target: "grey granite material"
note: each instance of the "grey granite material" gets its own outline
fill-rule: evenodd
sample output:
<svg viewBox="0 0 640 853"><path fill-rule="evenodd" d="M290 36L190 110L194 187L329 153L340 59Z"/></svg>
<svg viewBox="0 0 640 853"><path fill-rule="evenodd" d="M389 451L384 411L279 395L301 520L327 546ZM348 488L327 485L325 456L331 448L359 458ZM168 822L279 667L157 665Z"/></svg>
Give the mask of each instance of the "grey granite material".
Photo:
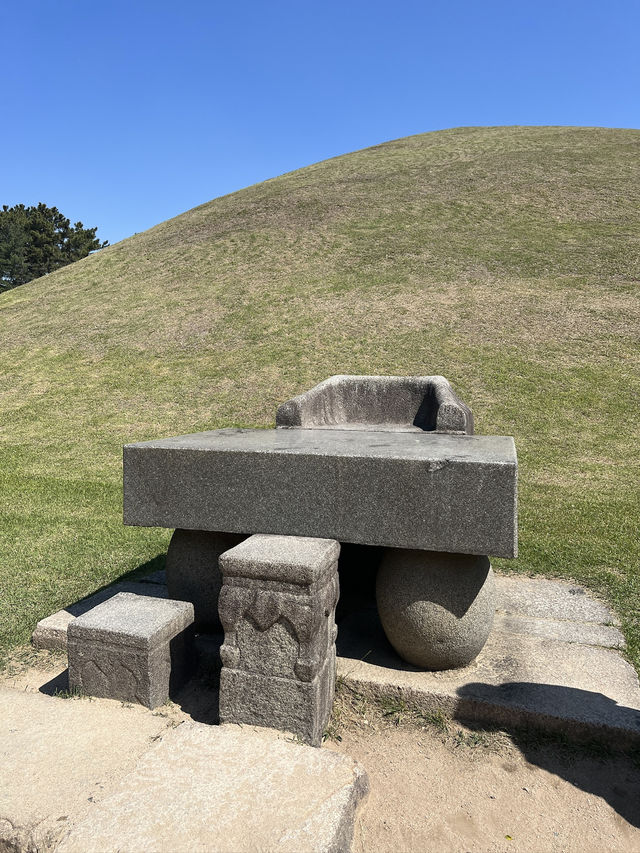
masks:
<svg viewBox="0 0 640 853"><path fill-rule="evenodd" d="M512 613L519 613L542 618L568 619L581 622L592 622L604 625L619 625L619 619L607 605L597 599L582 586L564 581L541 578L525 578L515 575L507 575L500 578L497 605L497 609Z"/></svg>
<svg viewBox="0 0 640 853"><path fill-rule="evenodd" d="M31 636L31 642L36 648L53 650L54 649L65 650L67 647L67 632L69 624L77 618L67 610L61 610L39 621Z"/></svg>
<svg viewBox="0 0 640 853"><path fill-rule="evenodd" d="M318 582L327 571L332 569L338 559L340 552L340 544L333 540L305 537L283 536L264 534L258 534L249 537L240 544L223 554L220 560L225 576L230 577L236 576L303 585L307 585Z"/></svg>
<svg viewBox="0 0 640 853"><path fill-rule="evenodd" d="M159 580L148 583L145 579L138 582L123 581L101 590L39 621L30 639L35 647L45 649L58 649L63 650L67 648L67 628L78 617L121 592L125 592L157 598L167 598L167 589Z"/></svg>
<svg viewBox="0 0 640 853"><path fill-rule="evenodd" d="M165 732L106 796L98 796L80 820L72 820L57 827L60 840L59 853L123 853L187 853L255 853L261 851L288 853L349 853L357 806L368 791L367 775L352 759L328 750L320 750L297 744L274 733L230 726L212 726L186 722L174 729Z"/></svg>
<svg viewBox="0 0 640 853"><path fill-rule="evenodd" d="M69 625L67 646L69 666L69 687L88 695L134 702L153 708L164 703L172 690L178 687L190 670L193 656L191 646L192 635L189 629L193 622L193 607L190 603L135 595L128 593L120 593L77 618Z"/></svg>
<svg viewBox="0 0 640 853"><path fill-rule="evenodd" d="M552 619L537 617L530 617L515 613L497 612L494 621L494 630L509 633L515 633L526 634L571 642L616 649L625 649L625 639L618 628L593 622L572 621L568 618L560 619Z"/></svg>
<svg viewBox="0 0 640 853"><path fill-rule="evenodd" d="M316 747L321 747L323 735L330 717L335 689L336 669L335 650L310 682L223 667L220 674L220 722L256 725L293 733L303 742Z"/></svg>
<svg viewBox="0 0 640 853"><path fill-rule="evenodd" d="M339 543L324 540L254 535L220 557L223 580L218 609L226 637L219 653L223 664L220 680L220 718L222 722L239 722L283 729L294 733L307 743L319 746L330 714L335 684L335 609L339 594L337 568Z"/></svg>
<svg viewBox="0 0 640 853"><path fill-rule="evenodd" d="M306 430L222 430L125 446L124 451L124 519L127 524L242 533L267 533L336 539L342 542L512 557L517 554L517 460L512 437L369 432Z"/></svg>
<svg viewBox="0 0 640 853"><path fill-rule="evenodd" d="M467 434L473 434L473 416L470 409L453 391L449 382L443 376L389 376L337 375L329 378L308 391L285 402L277 409L276 420L277 427L409 431L417 430Z"/></svg>
<svg viewBox="0 0 640 853"><path fill-rule="evenodd" d="M495 588L493 572L487 557L394 549L388 549L382 561L377 578L377 601L380 620L390 642L403 659L423 669L446 670L468 665L481 651L492 627L495 609Z"/></svg>
<svg viewBox="0 0 640 853"><path fill-rule="evenodd" d="M79 617L68 628L68 639L81 637L93 641L104 641L114 645L149 650L172 638L193 622L193 606L187 602L143 596L122 592L111 598Z"/></svg>
<svg viewBox="0 0 640 853"><path fill-rule="evenodd" d="M81 700L69 701L49 693L50 686L42 685L49 678L43 671L27 690L0 685L0 852L5 853L54 853L57 849L56 842L103 797L108 789L131 771L140 757L167 732L167 718L134 704L125 707L119 702ZM98 849L88 845L86 852L98 853Z"/></svg>
<svg viewBox="0 0 640 853"><path fill-rule="evenodd" d="M216 632L222 630L218 612L218 600L222 580L218 562L221 554L239 544L245 537L239 534L176 529L172 536L166 558L166 575L169 598L191 602L194 607L195 620L194 624L197 631Z"/></svg>

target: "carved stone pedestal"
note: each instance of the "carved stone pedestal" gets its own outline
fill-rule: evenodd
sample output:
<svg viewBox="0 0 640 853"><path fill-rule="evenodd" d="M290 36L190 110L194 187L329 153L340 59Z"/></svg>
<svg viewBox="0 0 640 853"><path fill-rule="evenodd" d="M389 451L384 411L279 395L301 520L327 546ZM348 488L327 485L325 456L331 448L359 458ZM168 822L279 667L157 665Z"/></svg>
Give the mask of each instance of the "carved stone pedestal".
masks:
<svg viewBox="0 0 640 853"><path fill-rule="evenodd" d="M331 712L335 683L335 610L339 591L337 565L340 547L335 540L256 534L224 553L218 560L223 578L218 611L226 635L221 651L220 722L246 723L290 731L312 745L319 746Z"/></svg>

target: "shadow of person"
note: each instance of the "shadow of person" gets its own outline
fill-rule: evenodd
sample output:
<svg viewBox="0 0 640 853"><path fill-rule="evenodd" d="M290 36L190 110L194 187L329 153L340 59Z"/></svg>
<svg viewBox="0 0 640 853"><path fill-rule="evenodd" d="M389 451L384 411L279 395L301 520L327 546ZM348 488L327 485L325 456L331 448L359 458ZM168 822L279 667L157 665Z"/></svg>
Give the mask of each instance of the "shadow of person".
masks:
<svg viewBox="0 0 640 853"><path fill-rule="evenodd" d="M640 711L619 704L601 693L557 685L525 682L507 682L503 684L469 683L457 689L460 700L457 715L464 720L465 709L476 703L497 706L502 728L509 731L514 741L529 762L563 778L584 791L602 798L622 817L635 827L640 827L640 764L638 760L640 744ZM575 740L557 736L561 729L561 721L571 720L571 732L565 721L565 731L575 735ZM514 711L514 723L503 722ZM555 736L547 734L550 725L555 731ZM536 725L535 717L544 718Z"/></svg>

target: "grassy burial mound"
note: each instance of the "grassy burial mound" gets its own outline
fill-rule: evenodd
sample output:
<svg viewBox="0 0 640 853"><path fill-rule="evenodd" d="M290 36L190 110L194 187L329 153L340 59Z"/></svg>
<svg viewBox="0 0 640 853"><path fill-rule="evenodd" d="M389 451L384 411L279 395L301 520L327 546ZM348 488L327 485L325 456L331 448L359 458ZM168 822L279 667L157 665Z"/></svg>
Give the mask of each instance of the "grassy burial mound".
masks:
<svg viewBox="0 0 640 853"><path fill-rule="evenodd" d="M520 459L520 558L513 564L495 560L497 568L572 578L605 595L622 616L635 665L640 662L640 451L640 131L581 128L461 128L402 139L317 164L215 200L0 297L2 376L0 387L0 644L4 649L26 640L37 619L163 554L169 532L123 528L121 521L121 444L222 426L272 426L277 404L334 373L445 374L474 411L478 433L515 435Z"/></svg>

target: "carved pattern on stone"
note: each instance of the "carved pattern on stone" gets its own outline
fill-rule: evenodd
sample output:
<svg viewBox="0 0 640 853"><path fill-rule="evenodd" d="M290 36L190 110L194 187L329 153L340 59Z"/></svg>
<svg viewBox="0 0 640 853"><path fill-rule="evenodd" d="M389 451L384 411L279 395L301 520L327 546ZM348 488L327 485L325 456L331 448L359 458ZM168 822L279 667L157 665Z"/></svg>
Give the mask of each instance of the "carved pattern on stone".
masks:
<svg viewBox="0 0 640 853"><path fill-rule="evenodd" d="M235 584L231 578L224 580L219 599L219 612L225 635L225 640L220 651L223 666L242 670L242 651L238 643L238 627L243 620L250 620L261 632L269 631L276 623L283 621L290 625L295 639L298 644L298 654L294 669L296 677L302 681L311 682L322 666L330 649L335 641L337 631L332 618L338 600L339 586L336 565L328 581L318 589L303 586L299 595L271 588L266 581L244 581L242 585Z"/></svg>

